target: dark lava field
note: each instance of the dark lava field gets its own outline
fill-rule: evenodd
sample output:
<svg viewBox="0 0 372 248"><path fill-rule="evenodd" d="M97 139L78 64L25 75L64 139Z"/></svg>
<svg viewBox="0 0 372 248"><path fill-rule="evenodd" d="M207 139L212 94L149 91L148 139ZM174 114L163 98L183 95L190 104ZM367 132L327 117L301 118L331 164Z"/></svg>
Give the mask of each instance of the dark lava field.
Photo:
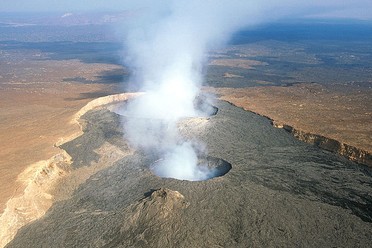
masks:
<svg viewBox="0 0 372 248"><path fill-rule="evenodd" d="M74 191L69 196L57 201L43 217L22 228L8 247L368 247L372 242L372 170L338 156L297 140L284 130L273 127L268 119L221 101L215 101L218 112L215 116L183 119L179 124L180 133L187 139L198 141L206 146L209 156L222 159L230 163L232 168L226 175L203 181L189 181L161 178L153 174L149 168L155 159L153 155L138 151L129 152L129 146L123 138L122 117L105 109L91 111L82 117L85 134L62 146L73 157L72 174L89 165L94 166L100 158L96 150L107 143L126 154L106 168L99 170L74 190L62 184L59 193Z"/></svg>

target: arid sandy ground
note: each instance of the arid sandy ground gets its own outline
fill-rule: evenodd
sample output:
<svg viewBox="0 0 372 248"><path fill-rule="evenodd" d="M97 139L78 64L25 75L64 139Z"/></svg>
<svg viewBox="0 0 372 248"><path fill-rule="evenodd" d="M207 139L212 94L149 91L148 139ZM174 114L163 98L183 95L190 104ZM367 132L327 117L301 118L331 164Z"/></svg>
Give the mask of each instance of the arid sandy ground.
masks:
<svg viewBox="0 0 372 248"><path fill-rule="evenodd" d="M221 99L229 101L235 105L262 115L267 116L275 121L277 125L281 125L286 124L303 131L309 133L321 135L351 145L372 153L372 101L371 97L372 93L372 88L359 88L354 86L336 85L326 87L318 84L307 84L303 83L287 87L267 86L269 87L257 87L241 89L222 88L216 89L208 89L219 95Z"/></svg>
<svg viewBox="0 0 372 248"><path fill-rule="evenodd" d="M36 52L28 51L19 56L11 52L7 52L1 56L2 72L0 79L0 179L1 183L0 194L0 213L3 211L7 200L23 192L24 184L17 179L18 175L29 166L39 161L48 159L60 150L53 145L78 132L80 127L70 121L74 114L83 106L95 97L113 93L115 86L100 84L83 84L69 81L65 79L79 77L89 80L93 80L105 72L117 69L119 66L104 64L89 64L80 62L76 60L67 60L55 61L42 59L44 55ZM22 57L24 59L16 59Z"/></svg>

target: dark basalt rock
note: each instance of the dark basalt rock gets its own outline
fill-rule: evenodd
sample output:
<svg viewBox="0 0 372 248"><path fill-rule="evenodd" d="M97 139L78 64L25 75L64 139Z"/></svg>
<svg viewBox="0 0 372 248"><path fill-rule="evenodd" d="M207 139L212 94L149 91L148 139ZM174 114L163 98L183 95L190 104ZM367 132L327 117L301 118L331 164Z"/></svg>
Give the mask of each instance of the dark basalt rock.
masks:
<svg viewBox="0 0 372 248"><path fill-rule="evenodd" d="M233 167L226 175L209 180L194 182L161 178L151 173L149 166L155 161L154 157L137 151L123 158L110 167L99 171L77 188L71 198L54 204L44 217L20 229L15 238L7 247L275 247L369 247L372 241L372 197L371 193L372 175L370 168L360 166L342 157L298 140L283 129L274 128L267 119L235 107L225 102L217 101L216 106L219 110L217 115L205 119L194 127L191 121L180 124L186 140L199 140L207 146L208 156L229 161ZM77 169L81 165L88 166L95 160L94 149L103 142L109 142L124 150L128 149L116 124L119 119L115 114L100 110L86 114L87 128L84 135L63 146L71 153ZM86 144L85 148L75 149L79 144Z"/></svg>

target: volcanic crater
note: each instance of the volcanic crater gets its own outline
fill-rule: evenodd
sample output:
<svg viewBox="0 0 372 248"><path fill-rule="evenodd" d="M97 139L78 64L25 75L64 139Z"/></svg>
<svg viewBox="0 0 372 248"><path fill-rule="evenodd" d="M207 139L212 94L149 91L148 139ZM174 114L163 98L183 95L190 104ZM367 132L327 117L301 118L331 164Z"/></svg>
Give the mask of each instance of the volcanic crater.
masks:
<svg viewBox="0 0 372 248"><path fill-rule="evenodd" d="M150 165L150 170L156 175L160 177L169 178L173 178L183 180L197 181L201 181L223 176L230 171L232 167L230 163L222 159L209 156L198 156L198 159L196 167L195 174L191 179L186 179L181 176L179 178L170 176L166 173L165 173L163 168L164 164L163 165L164 158L156 161ZM192 179L196 177L198 179Z"/></svg>
<svg viewBox="0 0 372 248"><path fill-rule="evenodd" d="M199 95L194 99L193 103L195 111L194 115L192 116L188 116L189 118L196 117L208 117L216 115L218 112L218 108L211 103L209 98L208 97L203 95ZM109 104L106 106L110 111L114 112L119 115L126 117L133 118L148 118L143 116L131 113L128 109L128 105L129 105L137 100L142 96L137 96L136 98L128 100L117 102L113 104Z"/></svg>

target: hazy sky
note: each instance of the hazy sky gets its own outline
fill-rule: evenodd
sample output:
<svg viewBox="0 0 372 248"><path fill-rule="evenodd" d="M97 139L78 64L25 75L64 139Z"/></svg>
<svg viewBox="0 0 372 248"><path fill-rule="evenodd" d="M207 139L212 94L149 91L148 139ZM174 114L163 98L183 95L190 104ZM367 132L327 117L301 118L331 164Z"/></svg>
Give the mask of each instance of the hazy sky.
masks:
<svg viewBox="0 0 372 248"><path fill-rule="evenodd" d="M0 12L22 12L26 11L33 12L56 11L61 12L82 11L117 11L150 6L157 6L157 8L163 8L171 1L167 0L78 0L80 1L72 0L0 0ZM308 11L303 13L303 17L324 17L347 18L367 19L372 20L372 0L320 0L304 1L298 0L293 2L296 6L301 5L308 6ZM257 0L241 0L244 2L255 2L259 5L264 2ZM292 8L291 4L283 7L288 9ZM218 4L219 0L215 0L216 4ZM281 1L277 0L279 4Z"/></svg>

